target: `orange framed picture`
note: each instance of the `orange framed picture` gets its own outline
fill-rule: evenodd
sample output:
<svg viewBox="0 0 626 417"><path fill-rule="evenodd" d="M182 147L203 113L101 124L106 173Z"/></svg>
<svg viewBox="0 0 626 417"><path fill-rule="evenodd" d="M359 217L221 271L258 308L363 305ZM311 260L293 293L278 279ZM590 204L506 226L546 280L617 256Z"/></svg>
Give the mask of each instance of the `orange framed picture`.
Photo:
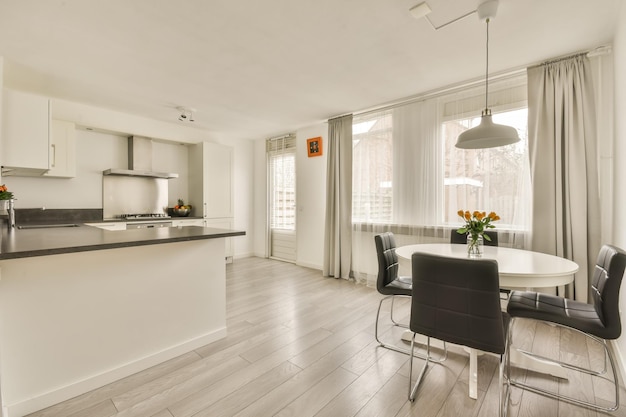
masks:
<svg viewBox="0 0 626 417"><path fill-rule="evenodd" d="M322 148L322 137L317 137L313 138L307 139L307 143L308 157L322 156L320 155L322 155L323 146Z"/></svg>

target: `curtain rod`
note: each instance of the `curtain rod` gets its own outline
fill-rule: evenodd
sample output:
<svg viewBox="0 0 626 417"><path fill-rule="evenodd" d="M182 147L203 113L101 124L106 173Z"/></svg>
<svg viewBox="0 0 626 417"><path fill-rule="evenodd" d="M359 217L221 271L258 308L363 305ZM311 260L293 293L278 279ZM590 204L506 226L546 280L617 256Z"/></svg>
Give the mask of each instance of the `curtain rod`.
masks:
<svg viewBox="0 0 626 417"><path fill-rule="evenodd" d="M532 66L529 66L529 68L535 68L556 63L575 58L582 56L591 57L599 56L608 54L612 52L611 47L609 46L601 46L591 50L580 52L565 56L554 58Z"/></svg>
<svg viewBox="0 0 626 417"><path fill-rule="evenodd" d="M540 64L534 66L528 67L530 68L534 68L538 67L552 64L562 62L567 60L574 59L580 57L586 57L588 53L579 53L571 55L545 61Z"/></svg>

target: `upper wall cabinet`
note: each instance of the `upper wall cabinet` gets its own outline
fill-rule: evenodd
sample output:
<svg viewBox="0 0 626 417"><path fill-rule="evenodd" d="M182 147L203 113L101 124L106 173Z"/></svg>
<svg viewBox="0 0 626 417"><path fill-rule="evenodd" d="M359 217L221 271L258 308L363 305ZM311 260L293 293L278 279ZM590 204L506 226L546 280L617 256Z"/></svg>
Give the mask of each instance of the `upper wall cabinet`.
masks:
<svg viewBox="0 0 626 417"><path fill-rule="evenodd" d="M189 193L192 206L192 215L205 218L228 218L234 216L233 201L233 147L207 142L202 142L189 148Z"/></svg>
<svg viewBox="0 0 626 417"><path fill-rule="evenodd" d="M71 122L56 120L51 120L49 160L50 170L45 173L44 176L51 177L72 178L76 176L76 156L75 133L75 124Z"/></svg>
<svg viewBox="0 0 626 417"><path fill-rule="evenodd" d="M0 157L3 176L16 175L40 175L49 170L50 128L50 108L48 98L27 93L4 89L3 93L2 114L2 153Z"/></svg>

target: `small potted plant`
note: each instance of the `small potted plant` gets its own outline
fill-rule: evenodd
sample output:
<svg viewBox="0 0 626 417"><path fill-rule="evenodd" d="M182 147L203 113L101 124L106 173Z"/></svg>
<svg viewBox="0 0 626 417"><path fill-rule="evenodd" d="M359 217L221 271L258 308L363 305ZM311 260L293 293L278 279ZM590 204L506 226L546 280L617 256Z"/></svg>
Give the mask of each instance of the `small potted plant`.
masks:
<svg viewBox="0 0 626 417"><path fill-rule="evenodd" d="M14 196L12 192L10 192L5 184L1 184L0 187L0 213L6 214L12 204L12 200L14 200Z"/></svg>
<svg viewBox="0 0 626 417"><path fill-rule="evenodd" d="M3 185L0 185L0 200L9 200L14 199L13 193L9 191L8 190L7 186L5 184L1 184Z"/></svg>

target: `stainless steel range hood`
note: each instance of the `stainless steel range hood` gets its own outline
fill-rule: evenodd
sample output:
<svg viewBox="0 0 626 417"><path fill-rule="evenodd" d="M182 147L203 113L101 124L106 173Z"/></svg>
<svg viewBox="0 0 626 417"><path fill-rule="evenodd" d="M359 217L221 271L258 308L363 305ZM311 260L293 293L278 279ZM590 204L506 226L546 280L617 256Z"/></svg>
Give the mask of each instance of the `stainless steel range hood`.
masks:
<svg viewBox="0 0 626 417"><path fill-rule="evenodd" d="M128 169L108 169L103 171L103 175L116 175L138 177L161 178L178 178L178 174L172 173L156 172L152 170L152 139L138 136L132 136L128 138Z"/></svg>

